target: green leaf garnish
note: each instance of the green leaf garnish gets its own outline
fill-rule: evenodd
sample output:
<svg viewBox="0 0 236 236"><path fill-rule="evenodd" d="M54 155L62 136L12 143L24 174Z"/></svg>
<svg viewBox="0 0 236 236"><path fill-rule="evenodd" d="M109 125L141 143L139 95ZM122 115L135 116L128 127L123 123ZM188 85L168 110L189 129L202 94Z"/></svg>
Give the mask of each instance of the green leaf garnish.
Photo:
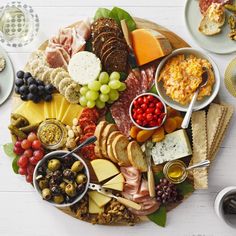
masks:
<svg viewBox="0 0 236 236"><path fill-rule="evenodd" d="M193 185L187 180L185 180L185 181L181 183L176 185L177 189L181 192L179 193L182 194L184 196L194 191Z"/></svg>
<svg viewBox="0 0 236 236"><path fill-rule="evenodd" d="M3 145L3 149L5 153L8 157L14 158L18 156L13 152L14 145L12 144L14 143L7 143Z"/></svg>
<svg viewBox="0 0 236 236"><path fill-rule="evenodd" d="M19 156L17 156L13 159L12 164L12 168L15 173L18 174L19 166L18 167L17 162L19 158Z"/></svg>
<svg viewBox="0 0 236 236"><path fill-rule="evenodd" d="M108 111L105 116L105 120L109 123L111 123L115 124L115 122L112 116L110 111Z"/></svg>
<svg viewBox="0 0 236 236"><path fill-rule="evenodd" d="M161 172L154 173L154 179L156 184L158 184L159 183L161 178L165 177L162 171L159 171Z"/></svg>
<svg viewBox="0 0 236 236"><path fill-rule="evenodd" d="M94 19L95 20L99 19L100 18L109 18L110 10L105 8L98 8L95 14Z"/></svg>
<svg viewBox="0 0 236 236"><path fill-rule="evenodd" d="M127 28L128 26L129 31L132 31L136 29L136 24L134 20L129 13L122 9L117 7L114 7L111 11L109 15L109 17L114 19L119 25L120 23L120 21L124 19L126 20Z"/></svg>
<svg viewBox="0 0 236 236"><path fill-rule="evenodd" d="M149 219L149 220L162 227L165 227L166 223L167 215L166 211L166 207L165 206L161 206L157 211L147 216Z"/></svg>
<svg viewBox="0 0 236 236"><path fill-rule="evenodd" d="M151 93L158 94L158 92L157 92L155 84L154 84L149 91Z"/></svg>

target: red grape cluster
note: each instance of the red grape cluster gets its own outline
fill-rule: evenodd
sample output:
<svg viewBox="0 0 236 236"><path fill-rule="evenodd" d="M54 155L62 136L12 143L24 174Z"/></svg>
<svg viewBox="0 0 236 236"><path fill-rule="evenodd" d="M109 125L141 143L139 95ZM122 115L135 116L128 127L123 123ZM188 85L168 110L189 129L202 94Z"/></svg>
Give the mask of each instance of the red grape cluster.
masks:
<svg viewBox="0 0 236 236"><path fill-rule="evenodd" d="M21 175L25 175L26 177L26 181L30 183L32 183L34 169L38 162L43 158L44 154L44 150L42 147L40 140L38 140L37 135L32 132L28 135L27 139L25 139L21 141L17 141L14 146L14 152L18 155L20 155L17 164L19 166L18 173Z"/></svg>

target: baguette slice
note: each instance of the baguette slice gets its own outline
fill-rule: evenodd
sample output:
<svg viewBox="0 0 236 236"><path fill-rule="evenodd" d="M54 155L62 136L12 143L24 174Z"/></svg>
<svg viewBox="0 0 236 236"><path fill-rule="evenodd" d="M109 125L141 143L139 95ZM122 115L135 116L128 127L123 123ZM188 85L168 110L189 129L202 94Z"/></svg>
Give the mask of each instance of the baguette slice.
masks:
<svg viewBox="0 0 236 236"><path fill-rule="evenodd" d="M133 141L129 143L127 148L128 154L128 158L131 164L135 167L142 172L146 172L147 170L147 163L144 154L141 149L140 145L135 141Z"/></svg>
<svg viewBox="0 0 236 236"><path fill-rule="evenodd" d="M94 152L95 150L95 155L99 158L103 158L104 156L102 154L101 147L102 133L108 123L105 121L101 121L96 127L94 134L95 135L97 139L95 143L95 147Z"/></svg>
<svg viewBox="0 0 236 236"><path fill-rule="evenodd" d="M106 157L106 158L108 157L107 148L107 141L110 134L115 131L118 131L118 129L116 125L114 124L107 124L102 133L101 142L101 149L102 155Z"/></svg>
<svg viewBox="0 0 236 236"><path fill-rule="evenodd" d="M210 6L204 15L203 18L200 23L199 27L199 31L205 35L210 36L215 35L221 32L221 27L224 25L225 21L225 12L222 12L223 16L221 21L217 22L213 20L211 20L209 15L211 10L211 6Z"/></svg>
<svg viewBox="0 0 236 236"><path fill-rule="evenodd" d="M129 166L131 165L129 160L128 157L127 146L128 148L129 141L127 137L121 134L121 135L116 136L112 143L112 146L115 158L118 160L118 164L121 166Z"/></svg>
<svg viewBox="0 0 236 236"><path fill-rule="evenodd" d="M107 143L107 153L110 160L115 163L118 163L118 161L115 157L112 146L112 143L117 136L121 134L123 134L119 131L115 131L113 132L108 136Z"/></svg>

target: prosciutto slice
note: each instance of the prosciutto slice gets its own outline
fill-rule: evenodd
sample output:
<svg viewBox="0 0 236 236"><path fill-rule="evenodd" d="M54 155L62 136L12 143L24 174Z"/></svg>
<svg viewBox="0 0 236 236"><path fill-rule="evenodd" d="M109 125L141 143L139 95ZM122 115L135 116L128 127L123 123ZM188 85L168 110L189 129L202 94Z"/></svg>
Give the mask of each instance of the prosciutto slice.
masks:
<svg viewBox="0 0 236 236"><path fill-rule="evenodd" d="M219 3L223 5L226 4L231 4L232 2L232 0L199 0L199 5L201 13L204 14L212 3Z"/></svg>
<svg viewBox="0 0 236 236"><path fill-rule="evenodd" d="M141 179L141 173L134 167L121 167L121 171L125 179L125 185L122 194L125 198L129 199L137 203L141 204L142 207L141 210L135 210L131 208L129 208L130 211L135 214L139 216L142 216L150 214L154 212L160 207L160 203L157 202L155 198L151 198L149 195L147 180Z"/></svg>
<svg viewBox="0 0 236 236"><path fill-rule="evenodd" d="M86 21L81 21L73 27L60 29L58 33L58 35L53 37L49 40L48 45L45 51L46 53L46 57L47 61L51 67L55 68L60 67L67 67L69 61L72 56L76 53L85 49L86 40L88 40L90 36L91 33L90 28L90 24L87 19Z"/></svg>
<svg viewBox="0 0 236 236"><path fill-rule="evenodd" d="M130 73L125 81L127 89L122 93L121 93L119 98L110 108L111 113L120 131L121 131L127 136L129 136L129 132L132 125L132 121L130 120L129 113L129 106L133 99L138 95L149 90L152 86L154 82L155 76L156 67L152 65L140 71L133 71Z"/></svg>

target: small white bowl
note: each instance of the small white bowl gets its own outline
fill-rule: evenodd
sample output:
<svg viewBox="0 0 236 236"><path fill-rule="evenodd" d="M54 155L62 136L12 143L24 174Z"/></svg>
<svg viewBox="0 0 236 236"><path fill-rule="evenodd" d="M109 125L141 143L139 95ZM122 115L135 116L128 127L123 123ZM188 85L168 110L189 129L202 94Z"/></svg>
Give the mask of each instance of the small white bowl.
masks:
<svg viewBox="0 0 236 236"><path fill-rule="evenodd" d="M221 220L230 226L234 228L236 228L236 215L234 222L230 222L224 214L223 211L223 202L225 198L226 197L231 194L236 194L236 186L229 186L231 187L227 187L222 190L217 194L214 204L214 208L217 215Z"/></svg>
<svg viewBox="0 0 236 236"><path fill-rule="evenodd" d="M162 60L157 69L155 77L155 83L157 91L159 95L164 101L167 105L175 109L176 110L186 112L188 108L189 104L185 105L183 105L173 100L168 96L166 94L165 90L163 86L163 82L158 82L158 79L162 69L168 60L174 56L181 54L188 55L192 54L199 58L205 59L209 61L211 63L215 77L215 83L213 86L212 92L210 96L208 96L204 97L201 101L196 101L194 106L194 110L196 111L204 108L210 104L215 98L217 95L219 91L220 85L220 75L219 70L215 62L206 54L205 53L195 49L191 48L182 48L174 50L170 55L169 55Z"/></svg>
<svg viewBox="0 0 236 236"><path fill-rule="evenodd" d="M37 171L40 166L48 160L52 159L54 157L57 159L61 159L61 156L66 154L69 152L60 150L59 151L55 151L51 152L44 156L42 160L36 165L33 175L33 183L34 187L41 198L42 199L41 189L40 189L38 185L38 181L36 180L37 174L38 176ZM69 154L79 160L84 166L85 170L85 174L87 177L87 182L83 193L78 196L73 202L69 203L61 204L57 204L51 201L43 200L54 206L60 208L68 207L72 205L81 200L87 191L90 180L90 176L88 167L84 160L79 156L76 154Z"/></svg>
<svg viewBox="0 0 236 236"><path fill-rule="evenodd" d="M146 130L153 130L158 128L162 126L166 119L167 115L167 108L165 102L157 95L153 93L143 93L139 95L134 98L130 105L129 110L129 114L130 118L134 125L141 129ZM164 107L164 111L166 114L162 121L161 125L159 126L149 127L145 127L141 126L135 122L135 121L132 116L132 110L134 101L140 97L144 96L146 95L151 95L155 97L160 100L160 101L163 105Z"/></svg>

